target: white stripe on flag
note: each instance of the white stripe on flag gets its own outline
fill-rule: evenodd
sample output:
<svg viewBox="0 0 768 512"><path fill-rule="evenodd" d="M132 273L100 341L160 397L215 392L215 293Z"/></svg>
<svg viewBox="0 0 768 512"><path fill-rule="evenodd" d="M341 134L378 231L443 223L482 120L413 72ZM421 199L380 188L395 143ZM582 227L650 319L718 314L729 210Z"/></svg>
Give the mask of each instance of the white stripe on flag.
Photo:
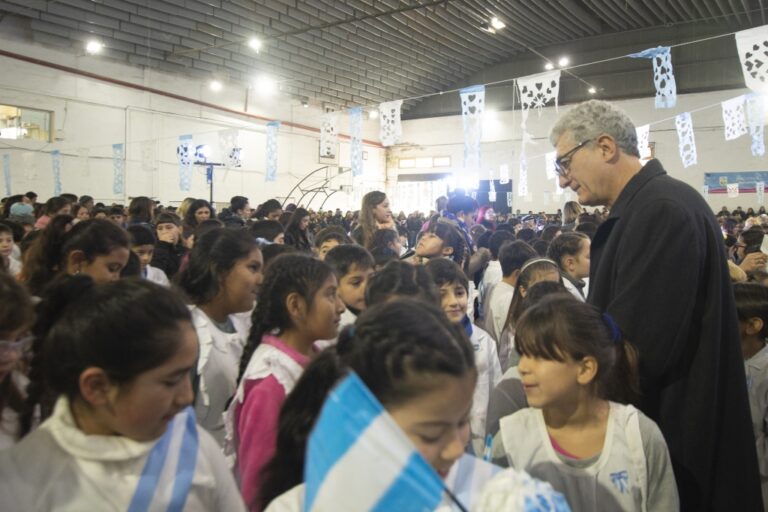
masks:
<svg viewBox="0 0 768 512"><path fill-rule="evenodd" d="M319 489L312 508L312 512L350 510L371 510L400 475L413 452L412 444L387 413L383 413L377 417L336 464L329 471ZM387 453L387 457L374 461L369 460L371 453ZM361 471L361 468L370 468L370 471Z"/></svg>
<svg viewBox="0 0 768 512"><path fill-rule="evenodd" d="M184 438L183 432L185 428L186 420L188 412L185 411L175 416L168 428L173 429L169 445L165 462L159 476L154 496L147 510L150 512L165 512L171 499L171 494L173 490L181 444Z"/></svg>

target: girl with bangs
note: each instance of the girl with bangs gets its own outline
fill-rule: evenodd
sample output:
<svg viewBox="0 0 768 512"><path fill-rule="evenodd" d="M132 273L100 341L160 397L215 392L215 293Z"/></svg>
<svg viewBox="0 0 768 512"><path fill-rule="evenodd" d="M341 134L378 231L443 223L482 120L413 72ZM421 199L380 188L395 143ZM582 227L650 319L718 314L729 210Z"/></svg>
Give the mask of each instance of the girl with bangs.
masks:
<svg viewBox="0 0 768 512"><path fill-rule="evenodd" d="M625 403L637 396L638 383L637 355L633 346L622 338L620 330L610 316L598 312L594 307L561 295L551 295L524 312L517 323L515 346L521 357L518 367L529 407L502 419L499 425L503 447L510 466L527 471L531 476L550 482L556 490L563 493L574 510L679 510L678 494L667 446L657 425L634 407Z"/></svg>

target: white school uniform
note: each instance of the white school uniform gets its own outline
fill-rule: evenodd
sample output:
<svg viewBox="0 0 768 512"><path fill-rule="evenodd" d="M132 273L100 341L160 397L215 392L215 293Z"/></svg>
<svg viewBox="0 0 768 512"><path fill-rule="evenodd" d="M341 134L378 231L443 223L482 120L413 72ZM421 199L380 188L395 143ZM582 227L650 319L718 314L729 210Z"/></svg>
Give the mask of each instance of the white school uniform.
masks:
<svg viewBox="0 0 768 512"><path fill-rule="evenodd" d="M476 326L472 326L472 332L469 338L475 353L475 362L478 374L478 378L473 397L473 402L470 414L471 443L475 454L482 457L485 446L486 420L491 392L500 381L502 374L495 343L488 333Z"/></svg>
<svg viewBox="0 0 768 512"><path fill-rule="evenodd" d="M161 511L170 510L172 502L187 512L242 512L245 508L232 475L219 448L209 434L195 425L189 408L175 416L162 438L149 442L137 442L122 436L85 435L76 425L71 413L68 398L60 397L56 404L52 416L14 447L0 453L0 502L3 510L33 512L131 511L138 510Z"/></svg>
<svg viewBox="0 0 768 512"><path fill-rule="evenodd" d="M144 276L145 279L156 284L167 287L170 287L170 283L165 272L161 269L148 265L145 270L146 270L146 274Z"/></svg>
<svg viewBox="0 0 768 512"><path fill-rule="evenodd" d="M484 328L496 342L498 344L500 342L503 329L507 319L510 307L515 291L515 287L501 280L488 291L486 300L484 304L485 317L484 322Z"/></svg>
<svg viewBox="0 0 768 512"><path fill-rule="evenodd" d="M679 511L679 500L670 458L665 441L657 425L632 406L611 402L604 446L598 457L588 460L569 459L555 451L549 436L541 408L527 408L500 420L500 431L505 452L511 467L527 471L533 477L549 482L555 490L563 493L574 511L608 510L615 511Z"/></svg>
<svg viewBox="0 0 768 512"><path fill-rule="evenodd" d="M768 439L767 435L768 429L768 346L766 346L745 362L746 377L753 429L755 437L761 481L761 485L764 504L768 505Z"/></svg>
<svg viewBox="0 0 768 512"><path fill-rule="evenodd" d="M0 451L10 448L16 443L19 431L19 414L7 405L2 410L0 418ZM25 391L29 381L26 376L19 372L14 370L9 376L15 386L19 390L25 395Z"/></svg>
<svg viewBox="0 0 768 512"><path fill-rule="evenodd" d="M483 312L483 318L487 318L487 303L491 289L495 285L500 282L503 276L500 263L498 260L489 261L484 271L478 287L478 301Z"/></svg>
<svg viewBox="0 0 768 512"><path fill-rule="evenodd" d="M200 345L197 369L199 378L198 391L194 406L198 423L209 432L220 445L224 446L225 431L223 414L230 399L235 394L241 356L250 330L251 322L249 315L230 315L229 318L236 332L226 333L219 329L199 307L194 306L190 309Z"/></svg>

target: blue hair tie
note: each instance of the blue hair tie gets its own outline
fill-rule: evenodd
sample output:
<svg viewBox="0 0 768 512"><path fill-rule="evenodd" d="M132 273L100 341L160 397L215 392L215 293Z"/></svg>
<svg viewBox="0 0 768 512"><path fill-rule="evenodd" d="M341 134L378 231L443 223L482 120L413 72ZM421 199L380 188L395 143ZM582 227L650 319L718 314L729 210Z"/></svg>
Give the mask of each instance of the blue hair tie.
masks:
<svg viewBox="0 0 768 512"><path fill-rule="evenodd" d="M602 316L603 321L609 330L611 335L611 341L615 344L621 343L622 339L621 330L612 317L612 316L607 313L603 313Z"/></svg>

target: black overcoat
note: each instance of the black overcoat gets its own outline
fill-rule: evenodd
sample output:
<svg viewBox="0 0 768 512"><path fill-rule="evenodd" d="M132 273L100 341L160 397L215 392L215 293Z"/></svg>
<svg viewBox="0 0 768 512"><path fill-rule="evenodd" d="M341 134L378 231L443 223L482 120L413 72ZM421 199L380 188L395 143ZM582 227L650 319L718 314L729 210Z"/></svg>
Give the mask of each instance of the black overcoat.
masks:
<svg viewBox="0 0 768 512"><path fill-rule="evenodd" d="M658 424L668 444L678 485L683 510L762 511L760 485L754 438L751 427L743 360L740 350L738 323L722 234L712 211L697 191L688 185L667 175L659 161L651 160L625 187L612 207L608 218L598 229L591 246L590 283L588 301L613 316L627 339L637 346L640 358L641 398L638 407Z"/></svg>

